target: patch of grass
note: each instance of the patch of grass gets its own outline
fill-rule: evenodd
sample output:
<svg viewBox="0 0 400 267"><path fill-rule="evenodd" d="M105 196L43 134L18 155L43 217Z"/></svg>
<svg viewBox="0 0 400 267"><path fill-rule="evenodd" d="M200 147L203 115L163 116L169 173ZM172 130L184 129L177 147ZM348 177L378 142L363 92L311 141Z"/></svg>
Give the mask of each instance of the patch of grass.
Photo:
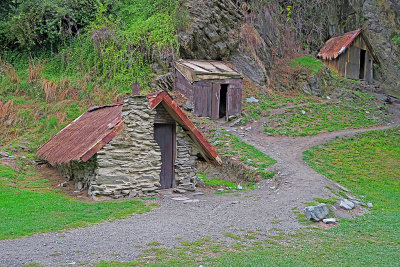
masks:
<svg viewBox="0 0 400 267"><path fill-rule="evenodd" d="M336 103L311 104L306 107L297 107L289 108L282 113L269 116L267 121L264 124L264 132L270 135L303 136L315 135L321 132L328 131L328 132L351 128L364 128L382 124L385 120L384 107L373 104L375 97L361 92L353 92L356 96L351 100L340 100Z"/></svg>
<svg viewBox="0 0 400 267"><path fill-rule="evenodd" d="M229 237L233 239L240 240L241 240L241 236L239 235L234 234L229 232L228 232L224 234L226 237Z"/></svg>
<svg viewBox="0 0 400 267"><path fill-rule="evenodd" d="M143 202L135 200L92 203L81 202L65 196L58 190L50 188L48 182L41 177L32 167L27 167L25 170L18 173L8 166L0 165L0 239L12 238L42 232L58 231L69 228L86 226L90 224L100 222L106 220L112 220L121 218L125 218L132 215L150 211L150 207L145 205Z"/></svg>
<svg viewBox="0 0 400 267"><path fill-rule="evenodd" d="M291 68L301 68L306 69L311 71L311 74L315 74L318 73L320 69L324 66L324 63L321 61L317 59L310 56L306 56L304 57L299 57L291 60L289 64Z"/></svg>
<svg viewBox="0 0 400 267"><path fill-rule="evenodd" d="M338 200L337 198L324 199L322 198L314 198L315 201L319 203L327 204L331 204L331 205L335 204Z"/></svg>
<svg viewBox="0 0 400 267"><path fill-rule="evenodd" d="M162 244L162 243L154 241L152 242L150 242L145 245L148 246L153 247L156 246L161 246Z"/></svg>

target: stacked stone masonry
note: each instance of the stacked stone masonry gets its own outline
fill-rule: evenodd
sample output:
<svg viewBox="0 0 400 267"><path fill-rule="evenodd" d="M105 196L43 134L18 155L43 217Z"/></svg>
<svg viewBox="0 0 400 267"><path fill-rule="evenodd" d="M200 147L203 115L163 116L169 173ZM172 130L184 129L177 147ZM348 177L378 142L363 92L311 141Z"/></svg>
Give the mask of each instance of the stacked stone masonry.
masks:
<svg viewBox="0 0 400 267"><path fill-rule="evenodd" d="M160 185L161 159L161 154L160 149L153 136L154 128L153 122L156 113L149 108L147 97L134 96L126 99L122 109L122 116L124 123L124 129L110 142L97 153L97 159L96 180L91 185L89 194L93 196L106 196L114 198L118 198L128 196L132 197L150 193L156 191Z"/></svg>

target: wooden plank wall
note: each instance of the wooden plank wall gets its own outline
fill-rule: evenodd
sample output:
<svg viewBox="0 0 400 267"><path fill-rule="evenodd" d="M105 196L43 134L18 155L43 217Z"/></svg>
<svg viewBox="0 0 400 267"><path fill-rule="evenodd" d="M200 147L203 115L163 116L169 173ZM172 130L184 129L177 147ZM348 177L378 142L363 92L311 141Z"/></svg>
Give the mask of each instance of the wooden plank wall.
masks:
<svg viewBox="0 0 400 267"><path fill-rule="evenodd" d="M193 86L179 71L175 70L175 90L181 93L188 98L189 101L193 102Z"/></svg>
<svg viewBox="0 0 400 267"><path fill-rule="evenodd" d="M227 100L227 116L230 116L240 114L242 106L242 80L240 79L231 79L228 87Z"/></svg>

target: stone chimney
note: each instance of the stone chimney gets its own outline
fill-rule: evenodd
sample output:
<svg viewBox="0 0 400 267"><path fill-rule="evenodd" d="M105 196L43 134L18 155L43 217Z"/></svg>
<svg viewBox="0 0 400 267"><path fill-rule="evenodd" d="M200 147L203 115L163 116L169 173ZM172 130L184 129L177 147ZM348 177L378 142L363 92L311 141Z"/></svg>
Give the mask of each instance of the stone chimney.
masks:
<svg viewBox="0 0 400 267"><path fill-rule="evenodd" d="M140 86L141 85L137 82L136 82L132 84L132 94L133 96L137 96L140 95L140 89L141 91Z"/></svg>

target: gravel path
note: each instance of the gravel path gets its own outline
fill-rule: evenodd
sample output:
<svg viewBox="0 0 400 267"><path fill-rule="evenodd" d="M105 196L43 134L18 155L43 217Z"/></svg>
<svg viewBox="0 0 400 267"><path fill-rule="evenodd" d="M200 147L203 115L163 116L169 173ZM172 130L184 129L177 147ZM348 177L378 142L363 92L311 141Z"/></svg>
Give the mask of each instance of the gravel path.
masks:
<svg viewBox="0 0 400 267"><path fill-rule="evenodd" d="M216 195L211 192L207 192L203 195L195 196L190 193L184 195L191 199L199 199L199 202L185 204L179 201L172 200L173 195L164 191L161 198L156 201L162 205L151 212L134 216L130 218L97 224L89 227L69 230L63 232L39 234L29 237L0 241L0 265L17 266L33 262L51 266L65 264L77 264L83 262L97 262L104 260L130 261L138 257L149 242L157 241L168 247L178 246L181 240L196 240L203 236L212 236L216 241L233 241L223 235L228 232L236 232L240 229L257 230L261 233L270 234L278 228L286 232L292 232L301 227L291 209L298 206L299 210L304 208L304 202L313 201L314 197L328 198L331 194L326 187L337 188L335 184L322 175L307 166L302 159L302 152L312 146L323 143L338 136L349 136L361 132L392 127L392 126L363 130L353 130L321 134L317 136L296 138L286 137L269 137L260 133L261 128L255 128L241 139L255 146L263 152L278 161L272 168L278 172L275 179L267 181L263 181L257 189L250 191L242 192L240 196ZM282 221L277 223L276 216Z"/></svg>

